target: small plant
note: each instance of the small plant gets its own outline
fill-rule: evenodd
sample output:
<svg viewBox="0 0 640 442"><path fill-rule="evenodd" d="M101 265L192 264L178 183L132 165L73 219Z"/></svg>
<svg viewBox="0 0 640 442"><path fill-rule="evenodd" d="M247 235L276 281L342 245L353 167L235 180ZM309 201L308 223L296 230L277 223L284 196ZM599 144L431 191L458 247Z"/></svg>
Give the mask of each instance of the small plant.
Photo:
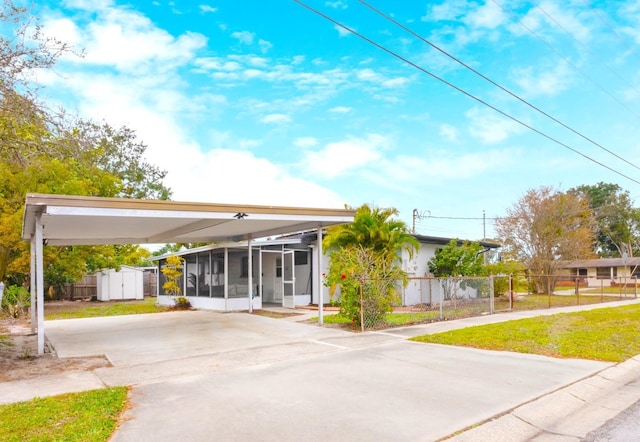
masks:
<svg viewBox="0 0 640 442"><path fill-rule="evenodd" d="M178 256L172 255L166 258L166 266L160 270L166 279L162 287L164 291L167 295L176 297L181 294L181 285L180 283L182 275L182 258Z"/></svg>
<svg viewBox="0 0 640 442"><path fill-rule="evenodd" d="M27 309L30 305L30 293L24 288L17 285L10 285L5 290L2 299L2 309L12 317L17 318L25 314Z"/></svg>
<svg viewBox="0 0 640 442"><path fill-rule="evenodd" d="M191 306L190 302L188 298L183 296L179 296L174 298L175 307L178 309L187 309L191 307Z"/></svg>

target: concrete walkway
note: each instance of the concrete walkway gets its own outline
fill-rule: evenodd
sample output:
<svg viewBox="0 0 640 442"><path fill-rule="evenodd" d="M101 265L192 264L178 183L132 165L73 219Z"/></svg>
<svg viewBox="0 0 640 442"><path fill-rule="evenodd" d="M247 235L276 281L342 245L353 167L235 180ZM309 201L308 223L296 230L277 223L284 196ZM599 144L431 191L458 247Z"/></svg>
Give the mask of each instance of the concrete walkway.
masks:
<svg viewBox="0 0 640 442"><path fill-rule="evenodd" d="M200 311L56 321L46 321L47 335L61 357L105 354L115 366L95 370L0 384L0 402L6 403L62 393L118 385L132 385L131 406L113 440L197 440L267 440L438 440L475 425L474 429L457 435L453 440L472 441L579 440L640 398L640 358L634 358L621 364L565 359L406 342L406 337L493 322L639 302L635 300L609 304L501 314L359 334L295 322L314 314L277 319L238 313L217 313Z"/></svg>

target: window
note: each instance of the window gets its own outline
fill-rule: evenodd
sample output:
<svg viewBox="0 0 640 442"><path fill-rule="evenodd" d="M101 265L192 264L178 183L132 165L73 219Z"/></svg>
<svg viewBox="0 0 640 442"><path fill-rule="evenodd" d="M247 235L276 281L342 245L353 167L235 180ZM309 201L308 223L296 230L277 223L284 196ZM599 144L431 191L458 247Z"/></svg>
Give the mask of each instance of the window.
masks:
<svg viewBox="0 0 640 442"><path fill-rule="evenodd" d="M281 278L282 276L282 259L278 257L276 260L276 276L277 278Z"/></svg>
<svg viewBox="0 0 640 442"><path fill-rule="evenodd" d="M611 279L612 277L611 267L597 267L596 269L596 273L597 279Z"/></svg>
<svg viewBox="0 0 640 442"><path fill-rule="evenodd" d="M308 252L304 251L302 252L294 252L295 264L296 265L307 265L308 263Z"/></svg>
<svg viewBox="0 0 640 442"><path fill-rule="evenodd" d="M249 277L248 276L248 256L243 256L241 259L241 273L240 277L245 278ZM252 268L252 276L255 276L255 270L254 272Z"/></svg>

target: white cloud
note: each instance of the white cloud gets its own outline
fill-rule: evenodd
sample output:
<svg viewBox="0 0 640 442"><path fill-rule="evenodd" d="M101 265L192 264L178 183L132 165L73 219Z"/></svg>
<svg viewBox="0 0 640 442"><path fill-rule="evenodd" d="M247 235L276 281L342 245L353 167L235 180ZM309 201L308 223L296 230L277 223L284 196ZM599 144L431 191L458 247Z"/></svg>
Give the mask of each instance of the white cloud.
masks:
<svg viewBox="0 0 640 442"><path fill-rule="evenodd" d="M285 114L275 113L273 114L269 114L265 116L260 119L261 122L267 124L284 124L289 123L293 120L289 116Z"/></svg>
<svg viewBox="0 0 640 442"><path fill-rule="evenodd" d="M543 71L544 67L539 68L540 72L536 72L533 67L522 69L517 69L513 71L512 76L515 77L515 81L521 88L523 95L528 97L545 96L554 96L568 88L572 78L572 71L565 62L560 62L553 67Z"/></svg>
<svg viewBox="0 0 640 442"><path fill-rule="evenodd" d="M475 28L486 28L493 29L505 23L507 18L502 8L497 4L493 2L487 1L484 5L478 6L478 8L470 11L464 19L464 22Z"/></svg>
<svg viewBox="0 0 640 442"><path fill-rule="evenodd" d="M237 39L240 43L249 45L253 43L255 36L255 34L248 31L236 31L231 34L231 37Z"/></svg>
<svg viewBox="0 0 640 442"><path fill-rule="evenodd" d="M199 10L203 13L215 13L218 9L209 5L204 4L200 4L202 5L199 5Z"/></svg>
<svg viewBox="0 0 640 442"><path fill-rule="evenodd" d="M120 71L135 72L141 74L148 71L151 65L156 69L169 69L185 63L193 58L197 50L205 46L207 41L206 37L201 34L188 32L176 37L157 27L146 17L139 13L131 10L106 7L106 1L97 11L95 20L82 29L70 22L68 18L47 17L43 19L44 32L48 35L58 37L83 46L86 51L85 58L67 57L68 60L83 64L114 67ZM73 2L78 5L85 6L82 2Z"/></svg>
<svg viewBox="0 0 640 442"><path fill-rule="evenodd" d="M440 136L444 138L449 141L456 141L458 136L458 131L454 126L447 124L443 124L440 126L440 130L439 132Z"/></svg>
<svg viewBox="0 0 640 442"><path fill-rule="evenodd" d="M395 88L402 87L406 86L409 82L409 79L405 77L395 77L397 78L393 78L382 81L381 85L384 87L389 88Z"/></svg>
<svg viewBox="0 0 640 442"><path fill-rule="evenodd" d="M366 81L371 82L380 83L384 80L383 76L377 73L372 69L367 68L365 69L361 69L356 71L356 75L358 80Z"/></svg>
<svg viewBox="0 0 640 442"><path fill-rule="evenodd" d="M497 150L489 150L481 152L468 152L460 153L455 150L445 149L429 152L421 156L402 155L385 162L382 166L383 172L378 175L384 176L386 180L394 182L402 187L426 184L434 184L434 180L439 181L464 180L484 175L488 171L501 169L512 163L515 156L513 151L509 149Z"/></svg>
<svg viewBox="0 0 640 442"><path fill-rule="evenodd" d="M329 1L325 2L325 5L332 8L339 9L345 9L348 7L345 1L337 0L335 1Z"/></svg>
<svg viewBox="0 0 640 442"><path fill-rule="evenodd" d="M497 114L494 111L487 109L474 108L464 114L470 120L469 131L471 135L479 139L482 143L489 144L498 143L507 139L511 134L521 132L524 128L514 121L508 119Z"/></svg>
<svg viewBox="0 0 640 442"><path fill-rule="evenodd" d="M336 25L334 25L334 29L336 29L340 37L345 37L351 35L351 32L344 28L344 27Z"/></svg>
<svg viewBox="0 0 640 442"><path fill-rule="evenodd" d="M348 113L352 111L352 109L351 107L343 106L337 106L330 109L329 110L330 112L343 114Z"/></svg>
<svg viewBox="0 0 640 442"><path fill-rule="evenodd" d="M271 49L273 48L273 44L268 41L261 39L259 39L258 44L262 53L266 53Z"/></svg>
<svg viewBox="0 0 640 442"><path fill-rule="evenodd" d="M367 165L374 163L381 158L381 151L389 144L389 140L384 136L377 134L369 134L365 138L349 137L344 140L330 143L325 146L322 150L316 151L309 151L303 156L302 166L319 176L331 179Z"/></svg>
<svg viewBox="0 0 640 442"><path fill-rule="evenodd" d="M298 147L304 148L308 148L316 146L318 144L318 140L314 137L299 137L294 140L294 145Z"/></svg>

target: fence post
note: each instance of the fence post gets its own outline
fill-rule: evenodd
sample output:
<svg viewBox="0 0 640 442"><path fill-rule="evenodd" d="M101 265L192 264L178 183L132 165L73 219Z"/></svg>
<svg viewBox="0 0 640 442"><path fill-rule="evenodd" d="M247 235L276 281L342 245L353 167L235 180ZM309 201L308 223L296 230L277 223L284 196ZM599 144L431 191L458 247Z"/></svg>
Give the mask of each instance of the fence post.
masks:
<svg viewBox="0 0 640 442"><path fill-rule="evenodd" d="M489 285L490 305L490 314L494 314L494 276L490 274L489 281Z"/></svg>
<svg viewBox="0 0 640 442"><path fill-rule="evenodd" d="M634 276L635 283L634 284L634 296L636 300L638 296L638 285L637 276Z"/></svg>
<svg viewBox="0 0 640 442"><path fill-rule="evenodd" d="M514 309L514 302L513 283L513 274L510 274L509 277L509 294L510 310L513 311Z"/></svg>
<svg viewBox="0 0 640 442"><path fill-rule="evenodd" d="M443 309L444 295L444 291L442 287L442 280L439 278L438 280L440 288L439 293L440 302L439 309L439 316L440 320L443 320Z"/></svg>
<svg viewBox="0 0 640 442"><path fill-rule="evenodd" d="M575 279L575 292L577 300L577 305L580 305L579 298L579 280L577 276Z"/></svg>

